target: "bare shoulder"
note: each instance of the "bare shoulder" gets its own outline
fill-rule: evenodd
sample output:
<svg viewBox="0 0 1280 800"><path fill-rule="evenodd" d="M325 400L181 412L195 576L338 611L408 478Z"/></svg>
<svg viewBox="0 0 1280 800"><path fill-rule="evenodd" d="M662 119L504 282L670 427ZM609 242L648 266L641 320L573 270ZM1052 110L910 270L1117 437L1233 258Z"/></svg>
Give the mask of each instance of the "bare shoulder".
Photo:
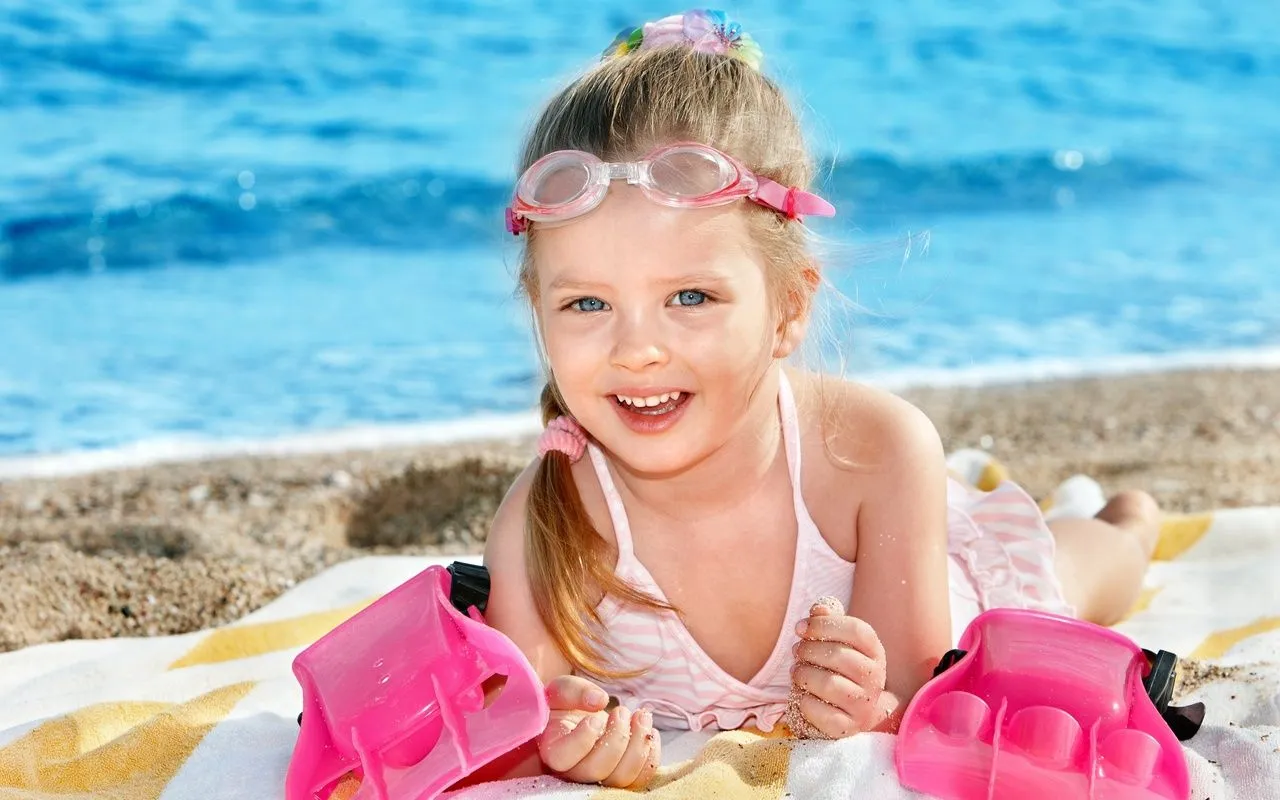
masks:
<svg viewBox="0 0 1280 800"><path fill-rule="evenodd" d="M511 484L494 516L486 545L485 560L491 571L496 567L503 570L524 570L524 535L531 485L541 460L535 457ZM616 542L604 495L590 463L585 458L573 465L572 474L582 503L598 534L612 547Z"/></svg>
<svg viewBox="0 0 1280 800"><path fill-rule="evenodd" d="M851 561L857 550L856 521L866 500L927 480L945 472L945 457L938 430L926 414L904 398L879 388L835 377L806 372L792 374L802 431L804 468L802 489L812 517L835 551Z"/></svg>
<svg viewBox="0 0 1280 800"><path fill-rule="evenodd" d="M885 390L848 380L812 373L799 373L793 379L807 444L820 446L821 458L811 459L835 469L869 475L895 472L901 469L917 467L925 460L944 458L941 442L936 426L926 414L904 398Z"/></svg>
<svg viewBox="0 0 1280 800"><path fill-rule="evenodd" d="M524 533L530 487L539 461L535 460L525 467L509 487L494 516L488 532L484 556L485 565L492 575L501 574L505 578L524 573Z"/></svg>

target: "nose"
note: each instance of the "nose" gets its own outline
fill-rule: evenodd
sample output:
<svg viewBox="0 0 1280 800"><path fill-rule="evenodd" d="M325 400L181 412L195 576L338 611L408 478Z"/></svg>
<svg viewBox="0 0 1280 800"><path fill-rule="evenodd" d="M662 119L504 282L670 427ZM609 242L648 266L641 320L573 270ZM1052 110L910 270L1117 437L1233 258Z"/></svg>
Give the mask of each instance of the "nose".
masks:
<svg viewBox="0 0 1280 800"><path fill-rule="evenodd" d="M669 359L669 353L658 325L658 321L641 312L629 315L616 315L615 337L611 355L611 365L631 371L640 372L653 367L666 364Z"/></svg>

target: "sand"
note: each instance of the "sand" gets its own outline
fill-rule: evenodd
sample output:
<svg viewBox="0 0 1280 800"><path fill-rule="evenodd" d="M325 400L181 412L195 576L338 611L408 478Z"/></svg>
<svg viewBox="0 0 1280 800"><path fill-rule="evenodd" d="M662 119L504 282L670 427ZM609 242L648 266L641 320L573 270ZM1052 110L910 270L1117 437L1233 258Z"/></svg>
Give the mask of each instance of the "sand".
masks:
<svg viewBox="0 0 1280 800"><path fill-rule="evenodd" d="M62 639L180 633L229 622L268 602L295 583L338 561L372 553L457 554L480 549L488 521L507 487L533 451L532 440L503 440L365 452L180 463L54 479L22 479L0 483L0 651ZM904 392L935 420L948 448L983 447L992 451L1033 495L1042 496L1067 476L1081 471L1095 477L1109 490L1146 488L1171 512L1280 503L1280 372L1257 370L1157 374L981 388L923 389Z"/></svg>
<svg viewBox="0 0 1280 800"><path fill-rule="evenodd" d="M1263 671L1262 667L1255 665L1221 665L1190 659L1183 659L1180 664L1177 686L1172 700L1175 704L1182 702L1200 688L1209 684L1224 681L1235 681L1243 683L1258 683Z"/></svg>

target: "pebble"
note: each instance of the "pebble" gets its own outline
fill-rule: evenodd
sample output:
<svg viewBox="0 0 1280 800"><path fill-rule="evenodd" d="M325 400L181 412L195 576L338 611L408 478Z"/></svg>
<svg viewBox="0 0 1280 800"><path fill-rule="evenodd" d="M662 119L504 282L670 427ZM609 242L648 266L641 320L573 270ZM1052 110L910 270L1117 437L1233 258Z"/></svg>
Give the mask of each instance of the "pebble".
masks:
<svg viewBox="0 0 1280 800"><path fill-rule="evenodd" d="M271 498L257 492L250 492L248 499L248 506L255 508L271 508L275 503Z"/></svg>

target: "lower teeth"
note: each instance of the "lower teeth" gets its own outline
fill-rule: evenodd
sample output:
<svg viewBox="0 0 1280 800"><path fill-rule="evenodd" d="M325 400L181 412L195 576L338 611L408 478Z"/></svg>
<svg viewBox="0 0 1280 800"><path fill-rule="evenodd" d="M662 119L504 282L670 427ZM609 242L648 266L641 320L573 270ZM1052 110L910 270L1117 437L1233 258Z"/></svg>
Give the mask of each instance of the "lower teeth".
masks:
<svg viewBox="0 0 1280 800"><path fill-rule="evenodd" d="M647 407L638 407L628 404L622 404L635 413L651 416L665 414L673 410L678 405L679 401L672 400L657 406Z"/></svg>

